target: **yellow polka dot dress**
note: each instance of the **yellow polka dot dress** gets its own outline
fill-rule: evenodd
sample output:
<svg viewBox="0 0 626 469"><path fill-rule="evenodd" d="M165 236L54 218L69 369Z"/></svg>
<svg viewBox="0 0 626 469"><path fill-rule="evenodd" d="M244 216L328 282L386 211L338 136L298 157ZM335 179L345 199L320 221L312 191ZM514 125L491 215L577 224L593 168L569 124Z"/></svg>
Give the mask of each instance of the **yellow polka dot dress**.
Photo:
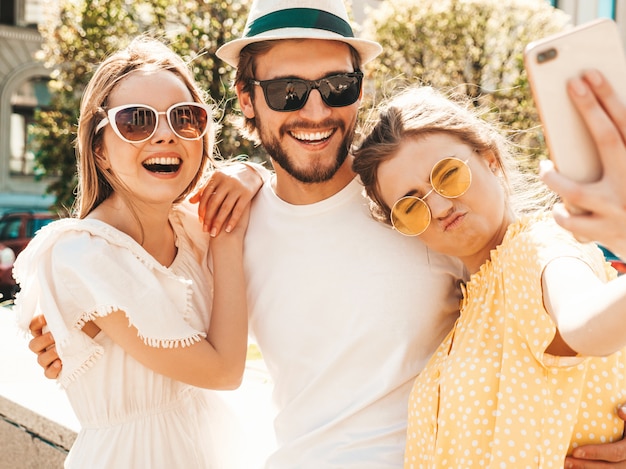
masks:
<svg viewBox="0 0 626 469"><path fill-rule="evenodd" d="M580 245L547 215L522 219L510 226L501 245L491 253L491 257L469 281L465 289L460 318L415 382L409 400L405 468L562 468L565 455L578 445L620 440L624 424L616 415L616 406L626 400L625 356L623 351L607 357L556 357L543 353L554 337L556 329L542 302L541 273L549 261L561 256L574 256L584 259L602 280L614 278L615 274L595 245Z"/></svg>

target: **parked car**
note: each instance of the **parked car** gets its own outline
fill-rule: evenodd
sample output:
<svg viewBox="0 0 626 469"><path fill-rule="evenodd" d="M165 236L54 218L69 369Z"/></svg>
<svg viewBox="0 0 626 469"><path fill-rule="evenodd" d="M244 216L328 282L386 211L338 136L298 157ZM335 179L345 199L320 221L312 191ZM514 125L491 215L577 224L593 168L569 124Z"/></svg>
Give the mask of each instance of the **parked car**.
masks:
<svg viewBox="0 0 626 469"><path fill-rule="evenodd" d="M626 273L626 261L622 260L609 250L603 246L598 245L604 255L606 260L618 271L618 275L622 275Z"/></svg>
<svg viewBox="0 0 626 469"><path fill-rule="evenodd" d="M12 299L17 291L17 287L13 278L12 273L13 264L17 256L27 245L34 236L37 231L59 217L50 212L32 211L14 211L12 212L4 213L0 219L0 296L0 302Z"/></svg>

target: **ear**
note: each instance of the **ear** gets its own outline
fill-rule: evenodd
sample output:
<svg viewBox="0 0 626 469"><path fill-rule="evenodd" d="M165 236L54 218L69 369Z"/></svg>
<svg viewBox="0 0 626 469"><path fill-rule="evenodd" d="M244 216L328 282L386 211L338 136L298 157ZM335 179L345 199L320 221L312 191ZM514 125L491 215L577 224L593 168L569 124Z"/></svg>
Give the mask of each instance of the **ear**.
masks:
<svg viewBox="0 0 626 469"><path fill-rule="evenodd" d="M493 151L489 150L483 152L482 158L483 157L490 170L495 173L500 169L501 165L497 157Z"/></svg>
<svg viewBox="0 0 626 469"><path fill-rule="evenodd" d="M94 149L93 153L97 167L104 171L110 169L110 164L107 155L107 153L103 145L99 145Z"/></svg>
<svg viewBox="0 0 626 469"><path fill-rule="evenodd" d="M255 112L253 107L251 95L249 91L244 91L243 89L244 85L241 83L236 84L236 91L238 98L240 107L245 117L251 119L255 117Z"/></svg>

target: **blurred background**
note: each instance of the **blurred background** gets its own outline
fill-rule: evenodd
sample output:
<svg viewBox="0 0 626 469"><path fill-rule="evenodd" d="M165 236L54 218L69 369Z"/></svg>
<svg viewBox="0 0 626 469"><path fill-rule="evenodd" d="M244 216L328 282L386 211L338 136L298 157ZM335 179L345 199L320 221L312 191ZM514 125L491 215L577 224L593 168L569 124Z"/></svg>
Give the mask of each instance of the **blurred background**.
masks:
<svg viewBox="0 0 626 469"><path fill-rule="evenodd" d="M9 209L52 210L66 214L72 204L75 185L75 158L73 149L80 96L95 67L107 54L125 45L135 35L145 33L160 37L192 64L196 77L219 107L222 126L218 152L225 158L245 154L256 160L265 159L263 151L240 138L229 119L238 112L231 85L234 70L213 55L218 46L241 34L251 0L1 0L0 5L0 215ZM380 41L385 51L366 72L368 77L362 115L378 100L403 84L416 81L464 93L486 109L486 117L502 121L530 157L530 167L545 154L541 132L528 87L521 54L526 43L567 27L602 16L616 19L626 39L626 0L347 0L357 35Z"/></svg>
<svg viewBox="0 0 626 469"><path fill-rule="evenodd" d="M234 120L240 114L231 85L235 70L215 57L215 50L222 44L241 35L251 0L0 0L0 295L10 300L15 288L11 275L13 261L38 229L53 219L70 214L76 188L75 134L81 93L96 67L109 53L126 45L136 34L147 34L161 38L190 63L195 75L219 111L221 129L217 148L219 157L227 159L244 155L255 161L267 160L262 149L239 137ZM519 149L524 168L536 172L538 160L547 157L543 136L523 66L522 51L528 42L601 16L616 19L626 43L626 0L347 0L356 35L381 42L385 51L364 70L366 76L361 121L379 100L407 84L418 82L468 96L485 118L502 124Z"/></svg>

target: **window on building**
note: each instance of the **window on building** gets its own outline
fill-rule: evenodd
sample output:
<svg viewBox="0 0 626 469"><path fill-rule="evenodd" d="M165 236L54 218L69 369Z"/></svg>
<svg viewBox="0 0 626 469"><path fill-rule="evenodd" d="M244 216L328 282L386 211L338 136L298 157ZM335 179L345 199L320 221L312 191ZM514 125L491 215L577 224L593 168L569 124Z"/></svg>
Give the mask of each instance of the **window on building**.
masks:
<svg viewBox="0 0 626 469"><path fill-rule="evenodd" d="M0 3L0 24L13 25L15 24L16 17L15 12L15 1L8 0Z"/></svg>
<svg viewBox="0 0 626 469"><path fill-rule="evenodd" d="M616 0L598 0L597 9L597 13L598 17L604 17L608 18L615 19L615 12Z"/></svg>
<svg viewBox="0 0 626 469"><path fill-rule="evenodd" d="M36 28L38 24L43 23L44 17L44 8L50 4L50 0L2 0L0 7L0 24L4 24L23 27L29 27Z"/></svg>
<svg viewBox="0 0 626 469"><path fill-rule="evenodd" d="M36 26L44 22L44 6L45 0L23 0L23 9L19 19L21 22L20 26Z"/></svg>
<svg viewBox="0 0 626 469"><path fill-rule="evenodd" d="M35 155L36 151L32 137L31 130L33 125L36 110L48 108L50 101L50 92L48 86L49 79L45 77L36 77L25 81L13 94L11 98L10 144L9 170L11 175L35 175Z"/></svg>

